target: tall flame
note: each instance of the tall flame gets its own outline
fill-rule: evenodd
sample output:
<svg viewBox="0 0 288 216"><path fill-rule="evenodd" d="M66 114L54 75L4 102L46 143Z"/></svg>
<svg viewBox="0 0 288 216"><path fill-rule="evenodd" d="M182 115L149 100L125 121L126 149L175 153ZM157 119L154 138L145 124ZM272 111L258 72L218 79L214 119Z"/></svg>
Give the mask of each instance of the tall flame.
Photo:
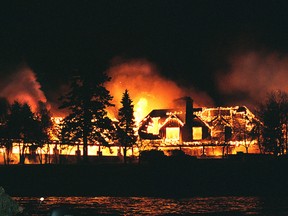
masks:
<svg viewBox="0 0 288 216"><path fill-rule="evenodd" d="M171 108L175 107L174 100L181 97L188 95L192 96L196 101L206 105L212 105L212 100L205 93L196 91L192 89L188 90L180 87L174 82L160 75L155 65L144 59L134 59L113 63L106 73L113 79L107 83L106 88L110 91L114 98L115 110L110 109L109 113L117 118L117 109L121 106L120 102L125 89L128 89L131 98L134 104L135 118L137 122L140 122L148 113L154 109L158 109Z"/></svg>
<svg viewBox="0 0 288 216"><path fill-rule="evenodd" d="M144 115L149 112L148 107L147 108L148 104L148 103L147 99L143 98L140 98L138 102L135 105L135 110L134 108L135 112L134 110L135 119L136 123L138 123L145 117Z"/></svg>

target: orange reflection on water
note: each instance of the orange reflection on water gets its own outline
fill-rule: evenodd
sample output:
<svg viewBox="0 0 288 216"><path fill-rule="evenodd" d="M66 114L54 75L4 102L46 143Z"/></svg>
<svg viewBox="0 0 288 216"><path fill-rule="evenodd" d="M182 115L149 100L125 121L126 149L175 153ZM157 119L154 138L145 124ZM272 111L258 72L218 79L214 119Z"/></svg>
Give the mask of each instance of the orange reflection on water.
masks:
<svg viewBox="0 0 288 216"><path fill-rule="evenodd" d="M273 200L266 200L259 197L206 197L182 198L163 198L141 197L46 197L42 203L39 197L15 197L14 199L20 204L26 208L30 209L30 215L42 216L47 215L51 209L62 206L74 210L82 215L132 215L163 215L167 214L172 215L202 214L229 215L253 215L263 213L270 210L265 207L265 202L273 203ZM282 213L283 209L280 205L278 210L274 205L274 214L278 211ZM288 213L287 207L285 212Z"/></svg>

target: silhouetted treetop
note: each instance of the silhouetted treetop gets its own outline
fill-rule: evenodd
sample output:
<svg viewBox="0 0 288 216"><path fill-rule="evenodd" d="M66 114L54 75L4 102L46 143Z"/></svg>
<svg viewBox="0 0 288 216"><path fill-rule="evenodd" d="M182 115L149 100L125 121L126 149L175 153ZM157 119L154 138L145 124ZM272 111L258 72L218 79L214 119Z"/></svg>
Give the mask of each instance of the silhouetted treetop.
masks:
<svg viewBox="0 0 288 216"><path fill-rule="evenodd" d="M119 121L117 129L117 137L119 141L120 145L124 147L124 163L126 163L127 149L128 147L132 147L135 143L137 139L137 137L134 130L135 128L134 107L133 102L130 97L127 88L123 94L121 101L122 107L119 109L118 114Z"/></svg>
<svg viewBox="0 0 288 216"><path fill-rule="evenodd" d="M262 131L264 149L268 152L272 152L276 155L280 154L284 154L285 147L287 153L287 137L288 115L288 95L286 92L278 91L268 93L266 100L259 106L258 113L259 117L263 124Z"/></svg>
<svg viewBox="0 0 288 216"><path fill-rule="evenodd" d="M69 141L78 141L83 142L83 154L84 160L87 160L87 149L88 143L92 144L97 142L101 144L106 145L111 137L110 130L112 130L112 121L107 116L106 108L114 105L111 103L112 97L109 91L105 88L104 83L109 81L111 79L104 73L94 75L85 73L85 75L74 76L71 80L68 93L67 93L60 98L61 104L60 109L68 108L71 112L64 120L62 133L62 137Z"/></svg>

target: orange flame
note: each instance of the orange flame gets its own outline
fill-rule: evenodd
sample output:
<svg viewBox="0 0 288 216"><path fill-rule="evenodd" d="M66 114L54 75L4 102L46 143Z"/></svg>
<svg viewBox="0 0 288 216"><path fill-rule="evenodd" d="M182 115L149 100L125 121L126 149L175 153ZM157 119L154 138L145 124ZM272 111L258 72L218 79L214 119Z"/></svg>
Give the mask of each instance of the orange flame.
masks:
<svg viewBox="0 0 288 216"><path fill-rule="evenodd" d="M12 102L17 101L21 103L27 103L29 104L33 112L37 110L38 102L40 101L44 103L47 101L45 96L42 90L41 91L41 86L37 80L35 73L27 66L25 65L21 67L15 72L15 73L10 76L8 82L2 81L2 89L0 89L0 96L8 99L9 103L14 103Z"/></svg>
<svg viewBox="0 0 288 216"><path fill-rule="evenodd" d="M139 123L143 118L144 120L145 114L149 112L148 107L147 108L148 103L147 99L143 98L140 98L136 104L134 110L135 110L134 113L136 123Z"/></svg>
<svg viewBox="0 0 288 216"><path fill-rule="evenodd" d="M191 95L196 101L206 105L211 105L212 101L209 96L202 92L198 92L192 89L189 90L182 88L172 81L167 79L160 75L155 65L143 59L132 60L117 62L108 69L107 74L112 78L111 82L108 82L106 86L114 98L113 103L117 106L113 109L109 109L110 116L117 118L117 110L121 106L120 102L125 89L128 89L130 96L134 103L135 117L136 121L140 122L148 113L154 109L162 109L175 107L174 100L187 95Z"/></svg>

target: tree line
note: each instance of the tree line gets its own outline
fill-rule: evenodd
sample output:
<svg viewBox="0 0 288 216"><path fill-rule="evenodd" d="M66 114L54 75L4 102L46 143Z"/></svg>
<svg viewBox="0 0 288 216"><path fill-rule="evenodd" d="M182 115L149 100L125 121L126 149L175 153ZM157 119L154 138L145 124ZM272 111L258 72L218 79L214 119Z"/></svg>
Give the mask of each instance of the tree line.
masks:
<svg viewBox="0 0 288 216"><path fill-rule="evenodd" d="M19 143L19 153L20 163L25 164L25 153L29 148L29 152L35 152L46 144L52 143L52 135L56 136L61 143L83 143L83 151L82 162L88 163L88 145L110 146L113 142L123 147L124 157L125 164L127 160L127 150L133 146L136 142L137 138L135 131L135 123L133 102L127 89L125 91L122 96L120 109L118 111L118 122L113 122L107 115L107 108L113 106L112 101L113 98L103 84L110 81L111 78L104 73L99 74L75 76L71 78L68 92L62 95L59 99L61 104L60 109L67 109L69 114L63 119L59 128L55 128L51 119L51 114L44 103L39 102L37 111L32 112L30 106L26 103L23 104L16 101L10 105L6 98L0 98L0 147L4 147L6 151L6 156L5 161L9 163L9 157L11 153L13 143ZM257 108L256 113L261 123L251 131L251 135L257 138L262 153L270 153L276 155L286 154L288 150L288 96L286 92L277 91L269 93L266 98ZM42 157L39 162L42 163Z"/></svg>
<svg viewBox="0 0 288 216"><path fill-rule="evenodd" d="M274 91L267 94L266 98L257 108L256 113L261 123L259 128L257 129L259 138L260 148L264 153L271 153L275 155L281 155L288 154L288 93L281 91Z"/></svg>
<svg viewBox="0 0 288 216"><path fill-rule="evenodd" d="M11 153L13 143L19 143L19 153L20 163L24 165L25 159L25 152L29 147L29 152L35 152L39 147L40 149L46 144L52 142L52 135L56 136L61 143L83 143L83 153L82 162L88 163L88 145L96 144L100 146L105 146L109 147L112 142L117 142L123 147L124 155L124 164L127 160L127 150L135 144L137 139L135 128L134 107L127 88L123 94L121 102L122 106L119 110L118 115L118 122L113 122L107 115L106 109L111 106L115 106L111 102L113 98L105 87L104 84L112 79L104 73L95 75L77 76L72 77L69 86L69 91L59 98L61 104L60 109L68 109L69 114L65 117L56 132L51 119L51 114L43 103L39 102L38 111L32 112L30 107L27 103L21 104L16 100L11 106L5 98L0 98L0 145L6 149L6 162L9 163L9 156Z"/></svg>

